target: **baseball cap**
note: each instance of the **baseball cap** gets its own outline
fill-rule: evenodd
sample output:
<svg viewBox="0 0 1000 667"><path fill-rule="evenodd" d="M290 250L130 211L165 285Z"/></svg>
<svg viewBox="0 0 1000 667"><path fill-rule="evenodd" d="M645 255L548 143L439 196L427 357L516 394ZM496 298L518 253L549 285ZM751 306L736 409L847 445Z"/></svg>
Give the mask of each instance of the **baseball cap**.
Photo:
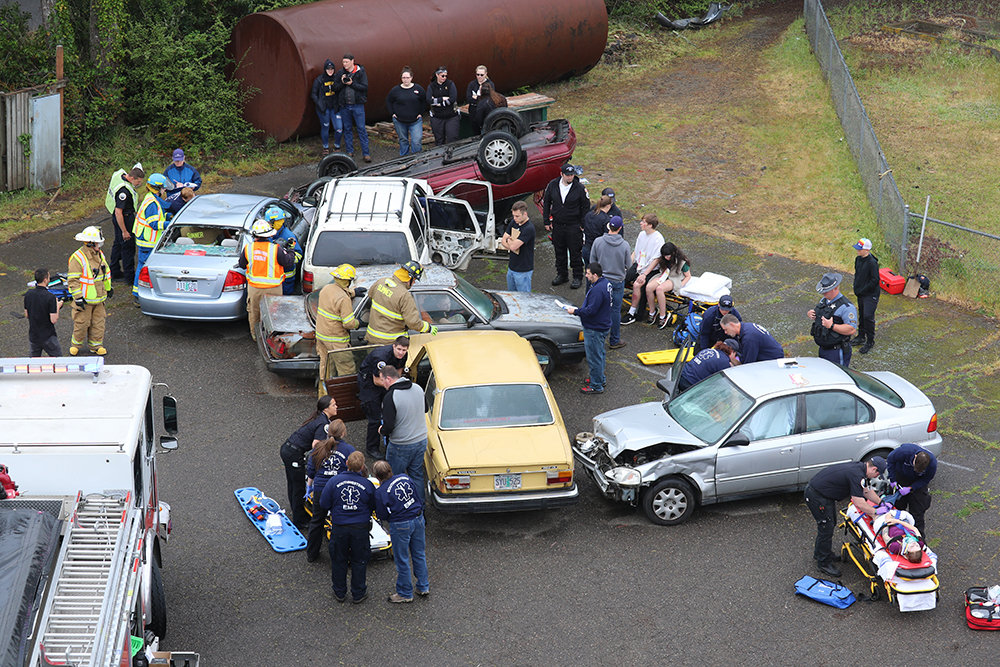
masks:
<svg viewBox="0 0 1000 667"><path fill-rule="evenodd" d="M184 151L179 148L174 150L172 156L172 160L175 161L184 160L185 156Z"/></svg>
<svg viewBox="0 0 1000 667"><path fill-rule="evenodd" d="M621 217L616 215L611 217L609 222L607 226L609 230L618 230L622 229L623 225L623 221Z"/></svg>
<svg viewBox="0 0 1000 667"><path fill-rule="evenodd" d="M862 238L852 246L856 250L872 250L872 241L866 238Z"/></svg>
<svg viewBox="0 0 1000 667"><path fill-rule="evenodd" d="M615 193L613 189L609 187L602 190L602 196L607 196L613 199L615 198Z"/></svg>
<svg viewBox="0 0 1000 667"><path fill-rule="evenodd" d="M566 174L577 174L576 167L568 163L561 166L561 173Z"/></svg>
<svg viewBox="0 0 1000 667"><path fill-rule="evenodd" d="M723 295L718 302L718 306L722 309L733 309L733 301L731 295Z"/></svg>
<svg viewBox="0 0 1000 667"><path fill-rule="evenodd" d="M735 339L731 338L727 338L724 342L727 346L731 348L735 353L739 354L741 351L740 343Z"/></svg>
<svg viewBox="0 0 1000 667"><path fill-rule="evenodd" d="M875 456L870 459L869 463L875 466L880 474L883 474L886 470L887 464L886 459L880 456Z"/></svg>

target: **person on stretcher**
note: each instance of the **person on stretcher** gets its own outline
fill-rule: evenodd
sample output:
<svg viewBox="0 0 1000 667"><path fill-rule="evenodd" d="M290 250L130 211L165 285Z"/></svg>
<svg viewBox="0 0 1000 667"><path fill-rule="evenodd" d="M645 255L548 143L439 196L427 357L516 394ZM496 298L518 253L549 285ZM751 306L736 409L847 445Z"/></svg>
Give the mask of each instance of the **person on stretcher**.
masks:
<svg viewBox="0 0 1000 667"><path fill-rule="evenodd" d="M895 518L886 516L879 532L885 543L887 551L894 555L901 555L912 563L920 563L923 557L924 544L919 532L911 523Z"/></svg>

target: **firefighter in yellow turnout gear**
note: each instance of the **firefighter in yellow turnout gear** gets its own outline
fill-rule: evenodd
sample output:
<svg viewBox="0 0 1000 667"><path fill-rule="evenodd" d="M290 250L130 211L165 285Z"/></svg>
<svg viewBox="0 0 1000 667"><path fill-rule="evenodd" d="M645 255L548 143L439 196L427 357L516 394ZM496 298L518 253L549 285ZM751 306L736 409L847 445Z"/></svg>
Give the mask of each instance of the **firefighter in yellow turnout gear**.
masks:
<svg viewBox="0 0 1000 667"><path fill-rule="evenodd" d="M358 327L359 322L353 313L353 297L364 297L367 291L364 287L352 288L351 285L356 277L356 270L349 264L342 264L332 271L334 282L323 287L319 296L316 329L316 345L320 361L320 379L318 392L320 397L326 394L326 387L324 382L328 376L327 362L328 352L347 348L351 344L349 331ZM334 376L353 375L358 371L352 358L335 359Z"/></svg>
<svg viewBox="0 0 1000 667"><path fill-rule="evenodd" d="M105 242L99 227L89 226L74 237L85 244L68 259L68 287L74 299L72 313L74 324L70 350L71 355L78 355L81 347L87 346L92 353L100 355L107 354L103 342L106 319L105 300L113 296L110 270L101 248Z"/></svg>
<svg viewBox="0 0 1000 667"><path fill-rule="evenodd" d="M251 336L256 342L257 338L257 325L260 319L260 300L265 295L282 295L281 287L286 270L294 266L294 256L278 243L271 242L276 232L268 221L259 218L253 224L251 230L253 241L245 246L244 251L238 261L238 266L246 270L247 288L247 306Z"/></svg>
<svg viewBox="0 0 1000 667"><path fill-rule="evenodd" d="M411 329L421 333L437 334L438 329L422 319L413 297L409 292L410 286L423 275L423 267L417 262L412 260L406 262L390 276L376 281L369 290L372 298L371 313L365 339L372 344L390 344L400 335L404 335Z"/></svg>

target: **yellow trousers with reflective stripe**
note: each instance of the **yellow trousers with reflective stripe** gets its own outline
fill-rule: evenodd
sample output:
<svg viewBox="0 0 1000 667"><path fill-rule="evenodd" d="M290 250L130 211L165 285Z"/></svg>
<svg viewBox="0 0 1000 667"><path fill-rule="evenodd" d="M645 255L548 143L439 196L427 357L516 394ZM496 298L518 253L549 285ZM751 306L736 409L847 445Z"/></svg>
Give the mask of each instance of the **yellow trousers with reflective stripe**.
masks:
<svg viewBox="0 0 1000 667"><path fill-rule="evenodd" d="M96 352L99 347L103 346L103 339L105 334L106 314L105 303L85 304L82 309L74 303L72 313L74 323L71 344L76 347L82 347L87 344L91 352Z"/></svg>

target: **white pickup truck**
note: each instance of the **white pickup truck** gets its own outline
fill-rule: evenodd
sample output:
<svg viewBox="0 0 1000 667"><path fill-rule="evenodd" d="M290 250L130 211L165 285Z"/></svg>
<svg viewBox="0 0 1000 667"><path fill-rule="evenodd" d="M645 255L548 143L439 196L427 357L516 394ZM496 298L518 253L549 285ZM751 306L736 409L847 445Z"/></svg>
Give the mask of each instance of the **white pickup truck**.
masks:
<svg viewBox="0 0 1000 667"><path fill-rule="evenodd" d="M318 290L331 281L330 270L346 262L356 267L372 265L398 265L409 260L439 263L450 269L464 270L475 253L496 253L500 247L494 209L493 186L485 181L458 180L436 195L425 180L410 178L375 177L358 176L332 179L313 194L317 210L305 249L302 267L303 293Z"/></svg>

